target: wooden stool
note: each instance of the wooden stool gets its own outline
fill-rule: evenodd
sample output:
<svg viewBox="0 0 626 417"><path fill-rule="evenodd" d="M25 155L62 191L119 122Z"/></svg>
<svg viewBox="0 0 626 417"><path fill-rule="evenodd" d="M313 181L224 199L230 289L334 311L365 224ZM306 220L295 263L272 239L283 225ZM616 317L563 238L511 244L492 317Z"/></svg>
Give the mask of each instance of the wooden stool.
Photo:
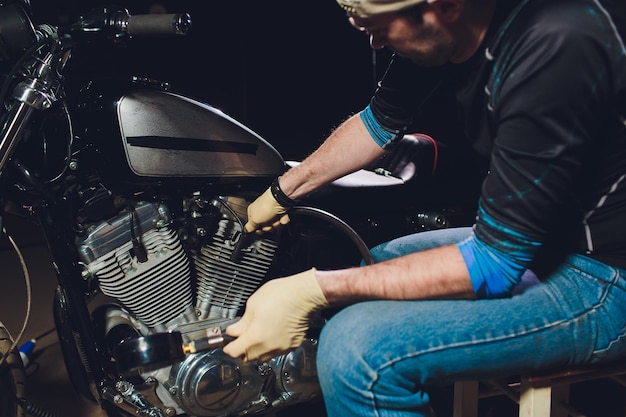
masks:
<svg viewBox="0 0 626 417"><path fill-rule="evenodd" d="M478 417L478 399L499 395L504 395L519 404L519 417L585 417L569 403L570 386L575 383L605 378L610 378L626 387L626 363L620 363L593 368L576 368L542 374L521 376L512 382L497 381L493 380L485 381L459 381L454 384L454 402L453 417Z"/></svg>

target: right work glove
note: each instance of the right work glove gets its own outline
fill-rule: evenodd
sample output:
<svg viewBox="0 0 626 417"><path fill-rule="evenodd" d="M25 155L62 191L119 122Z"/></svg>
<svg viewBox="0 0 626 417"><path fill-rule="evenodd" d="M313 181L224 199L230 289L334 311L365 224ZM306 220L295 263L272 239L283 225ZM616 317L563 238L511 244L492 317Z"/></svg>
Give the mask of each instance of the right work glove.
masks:
<svg viewBox="0 0 626 417"><path fill-rule="evenodd" d="M310 317L313 312L329 306L328 302L316 278L316 269L312 269L290 276L271 280L264 284L247 300L246 307L243 317L236 323L229 326L226 330L227 334L236 338L224 347L224 353L233 357L240 357L247 362L256 360L266 361L276 356L290 351L300 346L305 339Z"/></svg>
<svg viewBox="0 0 626 417"><path fill-rule="evenodd" d="M250 233L256 231L268 232L274 228L287 224L290 220L287 212L290 207L295 201L291 200L282 204L277 200L276 196L281 194L283 199L288 199L280 189L277 179L267 190L248 206L247 210L248 220L244 227L245 232Z"/></svg>

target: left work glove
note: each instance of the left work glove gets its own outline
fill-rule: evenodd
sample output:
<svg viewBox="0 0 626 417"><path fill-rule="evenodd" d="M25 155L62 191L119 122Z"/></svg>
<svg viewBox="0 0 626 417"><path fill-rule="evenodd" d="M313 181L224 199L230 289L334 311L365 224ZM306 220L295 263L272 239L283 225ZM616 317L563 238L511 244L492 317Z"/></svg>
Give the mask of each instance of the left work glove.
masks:
<svg viewBox="0 0 626 417"><path fill-rule="evenodd" d="M248 299L243 317L236 323L226 328L226 334L237 338L225 346L223 351L231 357L242 357L247 362L256 360L265 361L299 347L305 339L311 313L328 306L328 302L317 281L314 268L307 271L294 275L269 281L262 286Z"/></svg>

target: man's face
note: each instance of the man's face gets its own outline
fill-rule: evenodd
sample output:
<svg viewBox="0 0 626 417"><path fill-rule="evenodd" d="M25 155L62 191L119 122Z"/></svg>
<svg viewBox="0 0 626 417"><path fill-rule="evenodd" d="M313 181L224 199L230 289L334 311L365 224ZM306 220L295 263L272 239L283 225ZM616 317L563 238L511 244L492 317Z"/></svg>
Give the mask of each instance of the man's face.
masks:
<svg viewBox="0 0 626 417"><path fill-rule="evenodd" d="M410 16L400 13L387 13L365 19L350 17L350 23L356 28L369 34L371 47L375 49L387 47L401 55L410 59L418 65L425 66L431 66L442 65L452 57L453 43L450 34L440 23L435 12L427 6L423 8L421 21L418 16Z"/></svg>

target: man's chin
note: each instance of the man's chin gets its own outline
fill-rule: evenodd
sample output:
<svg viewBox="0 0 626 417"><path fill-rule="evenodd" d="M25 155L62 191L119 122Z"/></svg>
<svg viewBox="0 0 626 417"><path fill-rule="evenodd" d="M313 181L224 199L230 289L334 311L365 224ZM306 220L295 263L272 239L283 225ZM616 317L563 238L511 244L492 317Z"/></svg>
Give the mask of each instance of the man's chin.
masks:
<svg viewBox="0 0 626 417"><path fill-rule="evenodd" d="M418 66L425 67L435 67L440 66L444 64L443 62L432 62L434 61L423 56L415 56L414 54L406 53L393 49L391 49L394 54L403 58L408 59Z"/></svg>

